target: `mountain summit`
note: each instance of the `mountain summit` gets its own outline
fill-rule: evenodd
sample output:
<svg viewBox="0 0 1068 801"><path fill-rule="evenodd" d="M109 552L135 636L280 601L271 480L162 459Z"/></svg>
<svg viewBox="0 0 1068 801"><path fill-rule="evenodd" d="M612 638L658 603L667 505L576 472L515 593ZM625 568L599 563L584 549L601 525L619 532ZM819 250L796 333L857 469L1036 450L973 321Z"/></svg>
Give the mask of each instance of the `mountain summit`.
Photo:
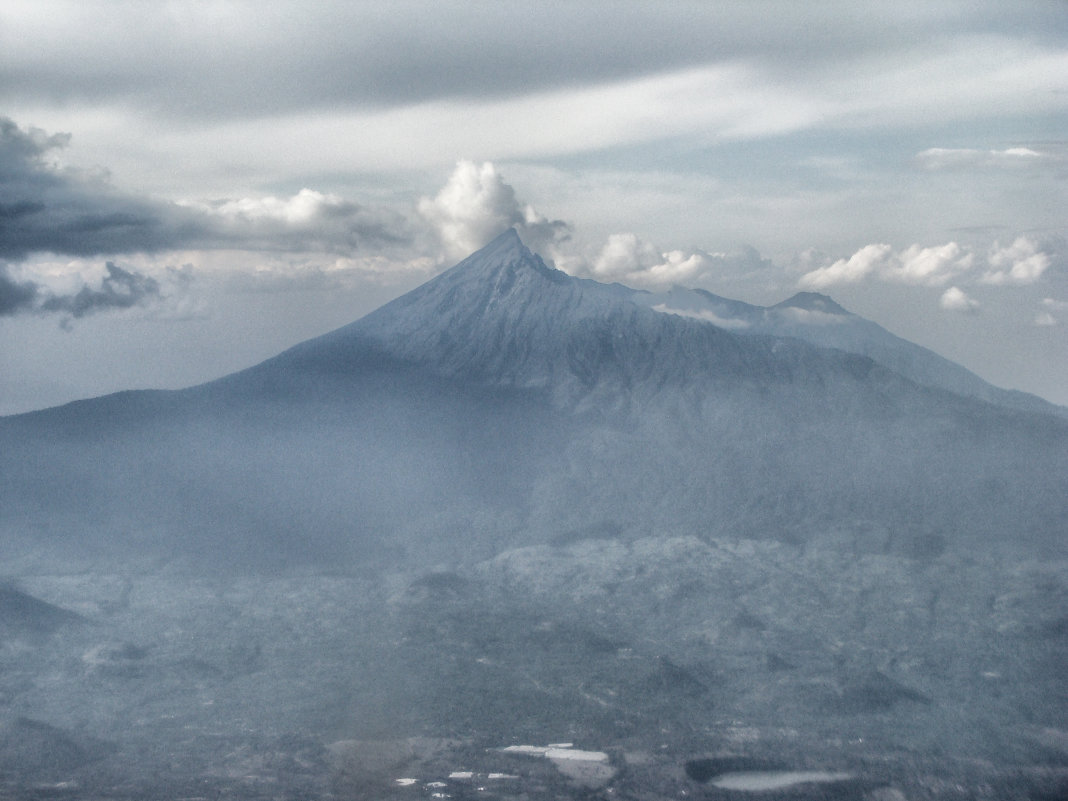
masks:
<svg viewBox="0 0 1068 801"><path fill-rule="evenodd" d="M344 360L346 352L370 348L400 360L428 365L442 375L475 375L498 382L524 385L545 384L549 379L548 355L558 343L559 325L564 319L570 322L607 309L607 304L580 281L552 268L523 245L514 229L508 229L484 248L428 282L352 324L286 353L281 359L298 362Z"/></svg>
<svg viewBox="0 0 1068 801"><path fill-rule="evenodd" d="M820 293L806 292L800 292L771 308L778 309L797 309L805 311L811 311L834 315L846 315L850 313L829 297Z"/></svg>

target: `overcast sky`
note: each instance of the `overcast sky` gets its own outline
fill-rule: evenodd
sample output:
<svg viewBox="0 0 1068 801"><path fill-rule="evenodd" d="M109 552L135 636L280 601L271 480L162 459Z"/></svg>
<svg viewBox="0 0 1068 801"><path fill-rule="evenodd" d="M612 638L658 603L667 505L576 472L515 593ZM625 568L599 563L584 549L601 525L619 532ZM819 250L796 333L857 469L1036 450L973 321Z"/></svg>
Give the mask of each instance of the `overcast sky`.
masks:
<svg viewBox="0 0 1068 801"><path fill-rule="evenodd" d="M679 283L754 303L771 304L802 290L822 291L859 314L963 364L991 382L1068 403L1068 3L1058 0L1003 2L618 2L312 3L5 0L0 6L0 415L128 388L186 386L251 365L297 342L349 322L430 277L514 224L529 245L570 273L654 288Z"/></svg>

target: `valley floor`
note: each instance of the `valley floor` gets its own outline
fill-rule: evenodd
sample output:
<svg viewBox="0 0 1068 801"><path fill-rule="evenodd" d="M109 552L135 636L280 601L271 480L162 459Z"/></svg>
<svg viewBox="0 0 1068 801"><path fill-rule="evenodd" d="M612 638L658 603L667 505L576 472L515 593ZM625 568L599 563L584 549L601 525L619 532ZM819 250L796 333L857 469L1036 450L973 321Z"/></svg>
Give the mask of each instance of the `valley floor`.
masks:
<svg viewBox="0 0 1068 801"><path fill-rule="evenodd" d="M1068 714L1063 666L1068 663L1068 572L1063 564L1005 563L945 554L925 561L871 555L846 557L830 540L801 549L779 543L658 537L636 540L594 539L511 550L487 562L414 574L298 571L288 575L205 578L175 566L65 565L33 555L7 561L9 583L0 597L0 799L312 799L804 798L922 799L1055 799L1068 793Z"/></svg>

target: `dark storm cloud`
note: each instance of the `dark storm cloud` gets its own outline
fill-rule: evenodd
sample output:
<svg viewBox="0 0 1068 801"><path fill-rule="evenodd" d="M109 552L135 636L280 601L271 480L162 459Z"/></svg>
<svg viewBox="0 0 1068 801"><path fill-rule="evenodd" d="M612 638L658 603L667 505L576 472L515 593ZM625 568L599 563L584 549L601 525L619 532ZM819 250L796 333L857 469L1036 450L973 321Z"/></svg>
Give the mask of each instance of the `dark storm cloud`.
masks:
<svg viewBox="0 0 1068 801"><path fill-rule="evenodd" d="M102 310L131 308L161 298L161 285L156 279L121 267L112 262L106 262L106 273L98 288L86 284L73 293L57 294L39 283L31 280L20 281L10 276L8 265L0 264L0 317L28 313L60 313L77 319Z"/></svg>
<svg viewBox="0 0 1068 801"><path fill-rule="evenodd" d="M67 134L49 135L37 128L21 129L12 119L0 119L0 257L17 260L35 252L51 252L75 255L158 250L177 245L196 228L186 214L172 206L115 191L102 177L57 168L46 160L52 152L66 145L71 137Z"/></svg>
<svg viewBox="0 0 1068 801"><path fill-rule="evenodd" d="M8 316L32 309L39 292L38 287L34 282L23 282L17 281L10 277L6 265L0 263L0 316Z"/></svg>
<svg viewBox="0 0 1068 801"><path fill-rule="evenodd" d="M1059 4L1031 5L1027 14L1015 14L997 2L874 5L832 1L815 6L788 0L730 4L613 2L592 2L545 5L525 3L393 3L386 14L376 5L344 2L188 4L83 2L57 3L55 16L64 25L0 12L0 23L14 32L0 56L0 103L43 98L71 102L125 102L174 118L204 117L235 118L338 106L386 106L457 97L501 97L628 78L716 62L757 60L792 70L819 69L849 57L906 48L951 26L978 34L1009 33L1038 41L1065 29Z"/></svg>
<svg viewBox="0 0 1068 801"><path fill-rule="evenodd" d="M71 138L69 133L48 134L40 129L31 127L25 131L21 130L13 121L6 118L0 118L0 177L6 181L18 178L24 170L23 164L38 159L49 150L66 146Z"/></svg>
<svg viewBox="0 0 1068 801"><path fill-rule="evenodd" d="M126 270L111 262L106 262L107 274L98 290L85 285L77 293L67 296L52 296L41 305L42 311L67 313L76 318L80 318L97 310L130 308L152 298L158 298L160 294L160 285L155 279Z"/></svg>
<svg viewBox="0 0 1068 801"><path fill-rule="evenodd" d="M367 209L342 199L305 190L293 198L227 202L209 206L180 205L121 192L99 175L61 169L46 160L51 152L68 144L68 134L49 135L37 128L22 129L10 119L0 118L0 258L15 260L40 252L85 256L120 253L151 252L182 248L229 248L350 253L361 248L395 246L409 241L402 217Z"/></svg>

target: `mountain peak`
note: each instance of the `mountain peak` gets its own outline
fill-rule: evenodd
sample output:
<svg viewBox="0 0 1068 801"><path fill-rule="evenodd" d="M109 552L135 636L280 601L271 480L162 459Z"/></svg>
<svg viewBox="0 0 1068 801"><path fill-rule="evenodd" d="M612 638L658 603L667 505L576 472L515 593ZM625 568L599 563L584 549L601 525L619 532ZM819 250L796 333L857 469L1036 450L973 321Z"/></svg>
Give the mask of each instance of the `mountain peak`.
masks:
<svg viewBox="0 0 1068 801"><path fill-rule="evenodd" d="M514 227L509 227L495 237L477 252L482 252L504 250L510 249L521 252L527 250L520 237L517 231Z"/></svg>
<svg viewBox="0 0 1068 801"><path fill-rule="evenodd" d="M493 262L510 261L530 254L529 250L521 240L515 228L509 227L482 247L460 261L446 272L451 272L464 265L468 265L475 262Z"/></svg>
<svg viewBox="0 0 1068 801"><path fill-rule="evenodd" d="M813 292L800 292L772 307L774 309L797 309L837 315L850 315L850 312L841 306L829 296Z"/></svg>
<svg viewBox="0 0 1068 801"><path fill-rule="evenodd" d="M588 315L598 293L585 291L582 282L550 266L523 244L516 230L509 228L476 252L420 286L349 325L288 351L292 358L319 365L345 365L351 356L370 346L375 351L412 364L428 364L439 374L490 375L503 381L546 382L559 331L577 316Z"/></svg>
<svg viewBox="0 0 1068 801"><path fill-rule="evenodd" d="M477 276L482 279L492 274L504 271L511 271L518 267L530 267L547 278L557 281L566 278L565 274L546 265L540 257L527 248L514 228L508 228L483 247L458 263L430 282L431 285L441 282L447 283L453 280Z"/></svg>

